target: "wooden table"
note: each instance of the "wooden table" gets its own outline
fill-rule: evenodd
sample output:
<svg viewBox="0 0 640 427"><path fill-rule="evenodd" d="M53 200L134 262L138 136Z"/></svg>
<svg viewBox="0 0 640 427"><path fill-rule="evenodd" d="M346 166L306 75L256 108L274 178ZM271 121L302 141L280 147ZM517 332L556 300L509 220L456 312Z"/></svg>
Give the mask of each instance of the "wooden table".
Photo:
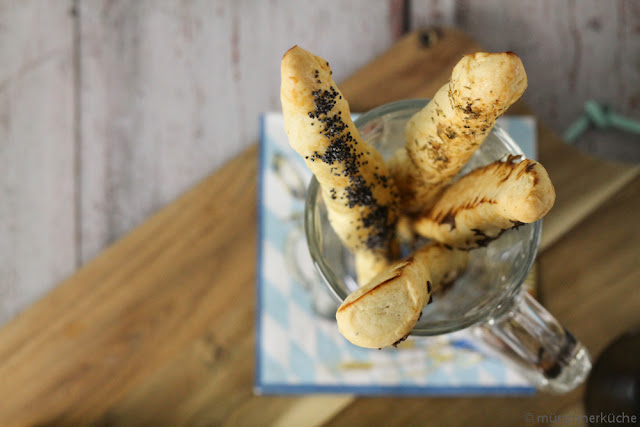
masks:
<svg viewBox="0 0 640 427"><path fill-rule="evenodd" d="M249 149L133 231L0 330L0 424L4 426L41 424L156 425L322 425L408 425L432 423L436 425L522 425L525 414L580 414L583 388L562 396L509 397L449 398L360 398L344 395L289 397L257 397L253 393L256 219L256 147ZM640 323L640 293L634 292L640 280L640 228L636 222L640 206L639 169L602 162L576 152L541 125L539 129L540 160L548 170L557 190L557 204L546 219L540 256L542 293L545 304L596 356L615 336ZM396 99L433 95L462 53L479 50L479 46L457 30L439 32L410 34L382 56L340 85L356 112ZM525 105L516 105L510 113L527 113Z"/></svg>

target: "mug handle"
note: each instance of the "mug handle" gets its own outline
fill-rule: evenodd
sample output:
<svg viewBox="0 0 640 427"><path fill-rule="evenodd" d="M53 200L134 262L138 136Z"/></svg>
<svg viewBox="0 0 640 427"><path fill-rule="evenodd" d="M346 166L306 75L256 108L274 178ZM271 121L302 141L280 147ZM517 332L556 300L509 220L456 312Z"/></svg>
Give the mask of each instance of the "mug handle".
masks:
<svg viewBox="0 0 640 427"><path fill-rule="evenodd" d="M591 360L587 349L526 291L522 290L515 299L512 307L496 317L490 318L486 323L475 326L471 331L490 347L485 349L506 359L519 367L522 374L539 389L553 393L564 393L574 389L585 380L591 369Z"/></svg>

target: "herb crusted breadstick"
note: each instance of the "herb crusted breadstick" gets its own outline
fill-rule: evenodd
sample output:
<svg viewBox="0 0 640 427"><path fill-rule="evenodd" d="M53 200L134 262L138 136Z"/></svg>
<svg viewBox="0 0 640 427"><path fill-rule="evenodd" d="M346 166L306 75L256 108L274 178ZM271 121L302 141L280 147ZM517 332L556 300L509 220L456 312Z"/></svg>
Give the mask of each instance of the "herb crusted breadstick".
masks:
<svg viewBox="0 0 640 427"><path fill-rule="evenodd" d="M405 137L406 145L389 161L389 167L401 194L401 209L410 214L422 213L431 207L443 189L456 175L480 146L501 114L521 96L527 85L527 78L520 58L512 52L494 53L481 52L463 57L453 69L450 81L441 88L427 106L413 116L407 125Z"/></svg>

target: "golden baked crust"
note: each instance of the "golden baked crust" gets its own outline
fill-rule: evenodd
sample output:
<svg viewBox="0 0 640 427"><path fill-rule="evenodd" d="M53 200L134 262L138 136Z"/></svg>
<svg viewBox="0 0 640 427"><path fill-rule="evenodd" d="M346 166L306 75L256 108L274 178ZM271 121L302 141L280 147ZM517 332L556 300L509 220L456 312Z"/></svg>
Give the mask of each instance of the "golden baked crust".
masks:
<svg viewBox="0 0 640 427"><path fill-rule="evenodd" d="M393 263L388 269L379 274L368 284L360 288L348 296L338 309L336 317L340 332L353 344L368 348L381 348L402 341L410 332L418 321L424 306L431 302L431 296L442 285L452 280L465 268L467 260L467 252L448 248L443 245L433 243L423 247L406 259Z"/></svg>
<svg viewBox="0 0 640 427"><path fill-rule="evenodd" d="M516 163L516 157L511 156L505 161L498 161L472 171L447 188L428 214L418 218L413 225L419 234L456 247L469 249L485 245L497 237L505 230L524 223L531 223L543 217L553 206L555 199L555 191L547 172L541 164L529 159Z"/></svg>
<svg viewBox="0 0 640 427"><path fill-rule="evenodd" d="M331 225L346 246L357 255L359 251L370 252L376 256L364 256L368 261L388 258L397 214L397 189L380 154L362 140L350 117L349 105L332 79L328 62L295 45L284 55L281 65L281 99L286 131L291 145L305 160L307 165L319 181Z"/></svg>
<svg viewBox="0 0 640 427"><path fill-rule="evenodd" d="M406 127L406 145L389 162L390 171L401 193L401 208L408 213L421 213L431 207L443 189L457 174L480 146L494 125L497 118L522 95L527 85L527 78L520 58L512 52L494 53L480 53L464 56L454 68L450 81L439 90L429 104L411 118Z"/></svg>
<svg viewBox="0 0 640 427"><path fill-rule="evenodd" d="M477 169L450 186L452 180L480 146L500 115L522 95L528 83L520 58L510 52L495 54L481 53L465 56L454 69L449 83L442 87L428 105L408 122L405 134L406 144L386 165L379 153L362 140L350 117L349 106L331 77L329 63L296 45L284 55L281 66L281 99L286 131L292 148L301 155L318 180L330 223L337 234L353 254L360 288L347 297L336 313L339 330L353 344L372 349L396 344L407 337L419 319L425 305L431 302L434 294L454 280L466 267L468 253L464 249L482 246L508 228L539 219L547 213L555 199L555 192L544 167L530 159L518 163L514 157ZM396 226L403 243L412 243L415 231L437 241L424 246L405 259L394 262Z"/></svg>
<svg viewBox="0 0 640 427"><path fill-rule="evenodd" d="M354 261L358 285L363 286L369 283L375 276L389 268L392 262L390 258L372 251L359 251L354 254Z"/></svg>

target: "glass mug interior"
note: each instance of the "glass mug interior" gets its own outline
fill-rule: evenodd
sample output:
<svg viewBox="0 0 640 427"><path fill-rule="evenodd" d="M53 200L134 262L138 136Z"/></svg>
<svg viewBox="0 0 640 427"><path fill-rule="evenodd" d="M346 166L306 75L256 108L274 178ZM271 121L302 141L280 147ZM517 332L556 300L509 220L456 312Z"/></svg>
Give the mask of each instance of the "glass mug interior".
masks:
<svg viewBox="0 0 640 427"><path fill-rule="evenodd" d="M509 230L483 248L471 250L467 269L455 282L451 288L441 295L434 295L433 302L424 308L421 318L412 331L412 335L423 336L438 335L453 332L501 314L510 308L522 285L534 261L541 233L541 225L540 221ZM357 288L353 256L336 235L328 220L318 181L313 177L309 186L305 207L305 230L309 249L315 265L333 295L341 302ZM404 126L411 116L427 104L427 99L398 101L376 108L358 118L355 123L363 140L376 148L386 160L397 150L404 146ZM506 132L496 125L480 148L459 174L460 177L473 169L510 155L523 155L522 151Z"/></svg>

